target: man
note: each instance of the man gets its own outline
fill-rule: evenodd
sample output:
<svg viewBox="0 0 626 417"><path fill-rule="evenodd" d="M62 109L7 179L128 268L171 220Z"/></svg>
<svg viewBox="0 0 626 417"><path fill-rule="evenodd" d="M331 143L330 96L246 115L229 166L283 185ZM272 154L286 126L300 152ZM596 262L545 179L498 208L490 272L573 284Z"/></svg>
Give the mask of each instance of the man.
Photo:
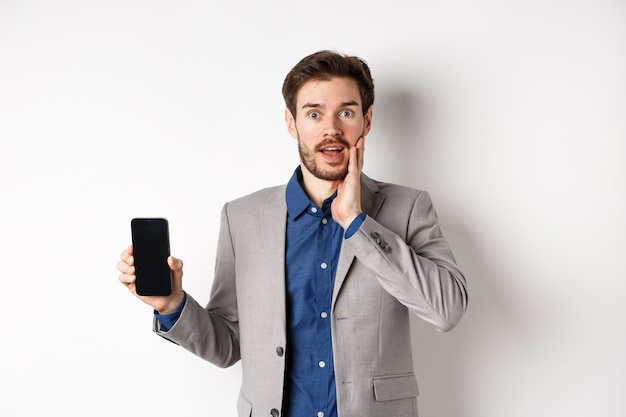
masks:
<svg viewBox="0 0 626 417"><path fill-rule="evenodd" d="M154 331L218 366L226 367L242 360L242 385L237 406L239 416L328 417L416 417L418 389L412 363L409 311L445 332L458 324L467 307L466 283L440 230L430 198L426 192L372 180L362 173L365 138L371 128L374 86L368 66L361 59L323 50L302 59L288 74L283 85L287 130L297 140L301 162L286 185L265 189L226 204L222 211L214 280L209 303L204 308L182 289L182 261L171 257L167 260L173 272L173 291L169 297L139 297L155 309ZM127 248L118 264L120 279L135 295L132 247Z"/></svg>

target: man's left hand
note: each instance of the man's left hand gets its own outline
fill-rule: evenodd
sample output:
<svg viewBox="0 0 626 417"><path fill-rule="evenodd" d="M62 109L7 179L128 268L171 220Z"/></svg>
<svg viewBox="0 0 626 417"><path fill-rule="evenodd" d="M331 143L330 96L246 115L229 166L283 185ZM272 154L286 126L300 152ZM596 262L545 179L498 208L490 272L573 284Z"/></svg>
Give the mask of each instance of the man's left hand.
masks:
<svg viewBox="0 0 626 417"><path fill-rule="evenodd" d="M362 212L361 207L361 192L360 175L363 167L364 143L365 138L362 135L350 149L347 175L339 185L337 191L337 195L332 204L331 209L333 218L345 231L355 218Z"/></svg>

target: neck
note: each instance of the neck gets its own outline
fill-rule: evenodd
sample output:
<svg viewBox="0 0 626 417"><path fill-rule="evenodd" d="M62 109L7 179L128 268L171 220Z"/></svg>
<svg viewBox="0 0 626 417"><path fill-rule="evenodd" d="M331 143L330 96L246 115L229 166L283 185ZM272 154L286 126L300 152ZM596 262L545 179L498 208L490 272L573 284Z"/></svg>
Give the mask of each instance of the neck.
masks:
<svg viewBox="0 0 626 417"><path fill-rule="evenodd" d="M303 181L302 186L305 192L312 202L319 207L321 207L324 200L331 196L337 189L340 181L330 181L321 179L316 177L312 174L302 165L302 171Z"/></svg>

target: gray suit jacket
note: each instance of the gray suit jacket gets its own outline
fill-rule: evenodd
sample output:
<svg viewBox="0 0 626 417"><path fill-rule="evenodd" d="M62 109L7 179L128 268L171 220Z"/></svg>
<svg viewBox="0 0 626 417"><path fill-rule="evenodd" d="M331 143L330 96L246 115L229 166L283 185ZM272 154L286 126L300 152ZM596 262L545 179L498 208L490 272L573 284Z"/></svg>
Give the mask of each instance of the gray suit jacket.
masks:
<svg viewBox="0 0 626 417"><path fill-rule="evenodd" d="M428 193L396 185L378 182L362 175L362 206L367 218L357 233L343 242L336 275L331 312L338 413L340 417L416 417L418 389L413 369L409 311L442 331L448 331L456 325L466 310L467 298L465 278L457 267L452 252L443 237ZM286 201L285 185L262 190L228 203L223 207L214 279L209 304L204 308L189 295L178 322L168 332L160 332L156 322L155 329L159 334L218 366L226 367L242 360L242 384L237 407L239 417L280 416L286 357L290 352L286 342L285 259Z"/></svg>

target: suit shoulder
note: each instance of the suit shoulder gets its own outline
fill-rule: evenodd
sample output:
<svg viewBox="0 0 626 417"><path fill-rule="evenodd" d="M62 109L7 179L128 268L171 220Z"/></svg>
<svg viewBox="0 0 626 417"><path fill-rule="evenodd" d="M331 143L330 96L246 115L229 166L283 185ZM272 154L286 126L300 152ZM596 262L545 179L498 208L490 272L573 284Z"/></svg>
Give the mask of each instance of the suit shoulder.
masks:
<svg viewBox="0 0 626 417"><path fill-rule="evenodd" d="M274 203L281 199L285 200L285 194L286 184L264 188L243 196L237 198L226 203L225 206L230 210L245 210L253 208L257 208L261 205Z"/></svg>
<svg viewBox="0 0 626 417"><path fill-rule="evenodd" d="M399 184L381 181L365 177L362 182L373 191L390 198L401 198L404 200L416 200L421 194L424 198L428 196L428 192L423 190Z"/></svg>

